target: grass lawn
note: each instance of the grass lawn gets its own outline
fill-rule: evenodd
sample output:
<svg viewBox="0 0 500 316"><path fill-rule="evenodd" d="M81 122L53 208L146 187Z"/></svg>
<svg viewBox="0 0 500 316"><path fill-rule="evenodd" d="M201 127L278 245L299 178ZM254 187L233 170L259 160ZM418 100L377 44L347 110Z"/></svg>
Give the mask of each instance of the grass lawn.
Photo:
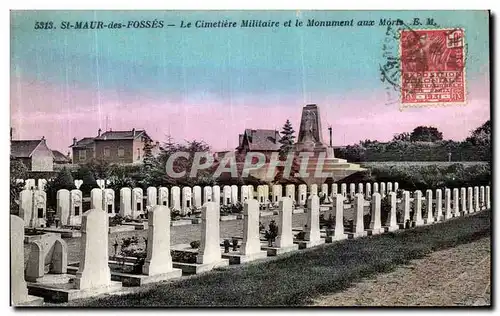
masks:
<svg viewBox="0 0 500 316"><path fill-rule="evenodd" d="M470 242L490 235L490 219L491 213L488 209L473 216L454 219L447 222L394 233L334 243L280 257L266 262L231 267L173 282L152 284L139 289L135 293L74 301L70 305L77 306L112 307L195 306L262 306L305 305L310 303L312 298L322 294L332 293L345 289L352 283L376 273L386 272L413 259L421 258L431 252Z"/></svg>

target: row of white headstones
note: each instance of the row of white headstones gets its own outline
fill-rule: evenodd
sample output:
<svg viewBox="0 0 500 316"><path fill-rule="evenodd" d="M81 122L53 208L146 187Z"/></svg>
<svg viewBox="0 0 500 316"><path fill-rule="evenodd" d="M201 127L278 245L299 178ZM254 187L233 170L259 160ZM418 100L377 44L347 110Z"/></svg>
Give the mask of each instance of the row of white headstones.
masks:
<svg viewBox="0 0 500 316"><path fill-rule="evenodd" d="M75 282L76 289L87 289L109 285L111 281L111 274L108 262L108 214L100 208L93 208L82 215L82 234L80 252L80 263ZM170 209L163 205L156 205L148 212L148 232L147 255L142 273L146 275L155 275L168 273L174 270L170 250ZM490 186L461 188L461 205L459 206L459 189L453 189L453 208L450 188L445 190L444 214L443 214L441 190L436 190L436 201L433 200L432 190L427 190L425 199L428 208L426 224L429 224L466 214L490 208ZM202 215L201 241L196 263L205 264L221 260L220 233L220 218L219 205L214 202L206 202L201 209ZM23 221L15 216L11 216L11 269L13 302L17 304L26 299L27 293L23 270L24 265L23 242L24 236ZM243 240L240 250L241 255L251 255L261 251L259 223L260 213L259 202L252 198L244 201L244 211ZM275 244L277 248L292 246L294 241L292 226L293 203L291 198L283 197L279 202L279 207L277 224L279 231ZM311 194L307 201L307 222L304 228L304 240L314 243L320 240L320 206L318 194ZM403 206L404 221L413 220L415 226L423 225L421 205L423 200L421 191L416 190L411 199L409 191L403 191L401 202ZM345 197L341 194L332 194L333 211L335 215L335 226L333 240L341 240L346 238L343 220ZM367 203L371 208L371 220L369 230L373 236L384 232L381 221L381 193L372 193L371 201ZM354 198L355 215L353 237L364 236L364 209L367 205L363 193L356 193ZM391 231L399 228L396 217L398 200L396 192L389 192L390 212L385 226ZM410 219L410 203L413 203L414 217ZM432 211L435 203L436 211Z"/></svg>
<svg viewBox="0 0 500 316"><path fill-rule="evenodd" d="M239 186L223 186L222 194L219 186L207 186L203 188L203 194L200 186L182 188L175 186L170 189L163 187L158 188L154 187L147 188L146 207L151 207L155 205L164 205L180 211L185 214L193 207L199 209L203 203L213 201L219 205L227 205L239 202L243 203L248 199L256 198L262 204L269 204L269 185L258 185L256 193L252 185ZM40 190L23 190L20 195L20 216L25 220L26 226L37 227L45 223L46 194ZM82 205L83 200L81 191L76 189L69 191L64 189L57 192L57 208L56 213L62 225L81 225ZM120 215L124 217L128 216L135 218L144 213L144 197L142 188L121 188L120 193ZM387 193L397 191L399 187L398 183L361 183L357 184L351 183L348 192L346 183L340 185L340 195L352 197L357 193L363 194L367 199L371 198L372 191L381 194L383 198ZM91 190L90 208L100 208L106 211L111 216L115 216L115 192L111 189L95 188ZM339 193L337 184L332 184L329 196L328 184L322 184L321 189L321 194L327 197L324 203L330 203L331 194ZM276 205L283 197L282 185L272 185L272 203ZM304 206L307 195L307 187L304 183L298 186L298 206ZM285 196L295 201L296 193L294 184L286 185ZM317 184L311 184L309 191L310 195L318 195L318 188ZM480 190L482 198L486 194L482 186ZM436 197L442 196L442 193L436 193Z"/></svg>

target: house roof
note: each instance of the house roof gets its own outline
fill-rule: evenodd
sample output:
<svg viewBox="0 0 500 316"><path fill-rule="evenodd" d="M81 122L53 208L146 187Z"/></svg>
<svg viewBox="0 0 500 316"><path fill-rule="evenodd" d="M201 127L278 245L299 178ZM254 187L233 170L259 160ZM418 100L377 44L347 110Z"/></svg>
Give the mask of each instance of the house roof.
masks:
<svg viewBox="0 0 500 316"><path fill-rule="evenodd" d="M281 138L278 131L274 130L260 129L245 129L244 137L247 139L249 145L249 149L257 151L279 151L281 144L278 142Z"/></svg>
<svg viewBox="0 0 500 316"><path fill-rule="evenodd" d="M11 143L11 156L15 157L16 158L26 158L30 157L33 152L38 146L42 141L42 140L38 139L40 140L12 140Z"/></svg>
<svg viewBox="0 0 500 316"><path fill-rule="evenodd" d="M95 140L113 140L130 139L134 139L142 135L146 135L149 139L149 137L145 132L144 130L131 130L129 131L108 131L95 138Z"/></svg>
<svg viewBox="0 0 500 316"><path fill-rule="evenodd" d="M91 147L93 146L94 138L90 137L86 137L76 142L77 143L68 147L77 147L82 148Z"/></svg>
<svg viewBox="0 0 500 316"><path fill-rule="evenodd" d="M54 156L54 160L55 162L64 163L70 163L71 161L71 159L70 159L66 156L60 152L56 150L52 150L52 152Z"/></svg>

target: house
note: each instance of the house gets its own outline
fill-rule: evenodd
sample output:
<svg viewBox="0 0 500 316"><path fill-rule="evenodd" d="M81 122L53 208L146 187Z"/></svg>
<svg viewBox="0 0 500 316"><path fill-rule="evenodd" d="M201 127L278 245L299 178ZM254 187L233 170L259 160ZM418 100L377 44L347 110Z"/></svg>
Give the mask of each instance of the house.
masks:
<svg viewBox="0 0 500 316"><path fill-rule="evenodd" d="M54 164L56 165L60 165L71 164L72 162L71 158L70 157L65 155L59 151L55 150L52 150L52 152L54 156ZM69 156L69 153L68 154Z"/></svg>
<svg viewBox="0 0 500 316"><path fill-rule="evenodd" d="M275 130L259 129L245 129L244 133L239 135L239 145L236 149L239 154L245 154L248 152L259 152L263 153L267 156L274 152L279 151L281 145L279 141L281 137L279 132Z"/></svg>
<svg viewBox="0 0 500 316"><path fill-rule="evenodd" d="M144 147L147 142L153 142L145 130L111 131L102 132L100 128L96 137L85 137L78 141L75 137L71 146L73 153L73 164L82 164L88 162L93 159L104 161L111 163L129 164L136 163L141 163L144 157ZM159 142L152 143L152 152L155 157L159 152Z"/></svg>
<svg viewBox="0 0 500 316"><path fill-rule="evenodd" d="M53 153L46 143L45 137L38 140L11 140L11 159L18 160L22 162L28 169L30 171L42 172L53 171L55 158Z"/></svg>

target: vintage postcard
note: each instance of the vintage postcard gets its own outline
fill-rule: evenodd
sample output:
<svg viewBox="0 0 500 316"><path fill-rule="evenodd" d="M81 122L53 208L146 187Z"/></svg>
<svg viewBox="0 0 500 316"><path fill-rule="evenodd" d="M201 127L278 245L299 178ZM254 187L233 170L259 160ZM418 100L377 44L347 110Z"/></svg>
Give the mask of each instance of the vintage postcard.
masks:
<svg viewBox="0 0 500 316"><path fill-rule="evenodd" d="M289 306L330 307L384 306L389 307L491 306L491 206L492 166L490 82L490 11L357 11L286 10L276 11L128 11L12 10L10 20L10 306L93 307L266 307Z"/></svg>

